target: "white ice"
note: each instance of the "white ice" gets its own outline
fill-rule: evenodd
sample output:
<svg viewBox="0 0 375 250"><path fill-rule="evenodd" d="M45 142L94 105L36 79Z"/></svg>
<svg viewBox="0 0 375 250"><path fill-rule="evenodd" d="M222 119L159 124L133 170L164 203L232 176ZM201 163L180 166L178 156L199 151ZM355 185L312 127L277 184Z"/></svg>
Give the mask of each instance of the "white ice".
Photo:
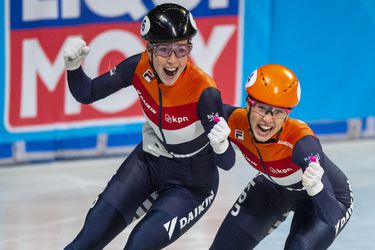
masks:
<svg viewBox="0 0 375 250"><path fill-rule="evenodd" d="M118 158L113 158L82 160L78 161L60 161L49 163L16 166L0 167L0 249L11 250L42 250L61 249L75 237L82 225L86 214L92 203L124 159ZM330 249L343 250L366 250L375 249L375 178L375 140L358 140L354 141L324 142L323 147L328 155L347 175L351 183L354 194L354 213L349 223L333 244ZM239 153L235 168L228 172L221 171L221 180L216 200L205 216L189 231L178 240L166 249L185 250L207 250L222 220L244 187L255 173L245 162ZM260 243L256 249L283 249L283 244L287 235L290 222L289 218L277 229ZM134 225L132 224L104 249L123 249L127 236Z"/></svg>

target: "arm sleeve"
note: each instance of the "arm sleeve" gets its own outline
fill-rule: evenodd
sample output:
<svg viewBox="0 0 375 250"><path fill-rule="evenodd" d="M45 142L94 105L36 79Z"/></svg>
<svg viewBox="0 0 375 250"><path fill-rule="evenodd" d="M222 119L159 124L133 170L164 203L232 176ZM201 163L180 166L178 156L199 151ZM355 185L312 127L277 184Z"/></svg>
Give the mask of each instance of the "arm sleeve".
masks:
<svg viewBox="0 0 375 250"><path fill-rule="evenodd" d="M214 88L208 88L203 91L198 102L197 109L198 116L199 116L205 131L206 136L215 124L213 118L215 115L223 117L223 105L220 93L218 89ZM222 154L214 154L216 165L225 170L228 170L234 166L235 160L235 153L233 147L229 141L229 146L226 151Z"/></svg>
<svg viewBox="0 0 375 250"><path fill-rule="evenodd" d="M316 195L311 197L314 206L320 219L331 226L335 226L340 219L345 215L345 211L336 198L334 192L331 181L326 173L329 166L330 161L326 161L326 157L322 150L319 140L313 136L308 135L304 137L297 142L294 149L293 154L293 161L302 168L304 172L310 162L309 159L310 156L316 156L319 160L321 166L325 172L322 177L323 190Z"/></svg>
<svg viewBox="0 0 375 250"><path fill-rule="evenodd" d="M75 99L79 102L84 104L88 104L104 98L113 93L123 88L131 85L132 80L137 63L140 58L140 54L128 58L109 71L97 77L92 79L88 76L87 76L82 67L72 71L67 71L68 84L70 91Z"/></svg>

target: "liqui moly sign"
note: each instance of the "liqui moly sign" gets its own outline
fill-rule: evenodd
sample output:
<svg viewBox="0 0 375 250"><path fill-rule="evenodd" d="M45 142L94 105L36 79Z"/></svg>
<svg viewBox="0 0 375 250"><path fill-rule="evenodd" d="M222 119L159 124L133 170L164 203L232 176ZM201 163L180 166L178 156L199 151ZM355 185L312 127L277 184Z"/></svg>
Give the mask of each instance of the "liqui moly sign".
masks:
<svg viewBox="0 0 375 250"><path fill-rule="evenodd" d="M6 70L5 88L2 90L4 95L4 129L9 133L25 133L46 132L56 129L62 129L68 132L72 128L111 126L121 124L139 123L143 118L137 93L131 87L120 91L110 97L89 105L81 105L71 95L67 86L63 55L63 48L67 40L73 36L81 36L91 48L91 52L82 64L85 71L91 78L109 70L125 58L144 50L145 43L140 36L140 23L144 15L156 5L167 1L155 1L79 0L5 0L5 12L7 19L5 32ZM191 10L196 20L199 31L193 42L194 47L189 59L214 77L222 93L223 100L228 103L239 104L240 94L241 46L240 1L224 0L188 0L177 2Z"/></svg>

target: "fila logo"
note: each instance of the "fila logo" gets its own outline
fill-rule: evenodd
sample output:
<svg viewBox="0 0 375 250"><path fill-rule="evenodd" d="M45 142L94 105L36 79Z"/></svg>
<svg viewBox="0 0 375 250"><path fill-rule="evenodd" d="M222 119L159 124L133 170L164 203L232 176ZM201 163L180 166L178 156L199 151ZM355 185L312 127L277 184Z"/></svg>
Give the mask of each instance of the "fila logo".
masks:
<svg viewBox="0 0 375 250"><path fill-rule="evenodd" d="M143 73L143 77L149 84L152 79L153 81L154 76L153 72L149 69L148 69Z"/></svg>
<svg viewBox="0 0 375 250"><path fill-rule="evenodd" d="M244 131L235 129L235 138L240 140L244 140Z"/></svg>
<svg viewBox="0 0 375 250"><path fill-rule="evenodd" d="M176 227L177 217L175 217L170 221L168 221L168 222L164 224L164 226L168 233L169 237L170 240L174 231L175 225Z"/></svg>

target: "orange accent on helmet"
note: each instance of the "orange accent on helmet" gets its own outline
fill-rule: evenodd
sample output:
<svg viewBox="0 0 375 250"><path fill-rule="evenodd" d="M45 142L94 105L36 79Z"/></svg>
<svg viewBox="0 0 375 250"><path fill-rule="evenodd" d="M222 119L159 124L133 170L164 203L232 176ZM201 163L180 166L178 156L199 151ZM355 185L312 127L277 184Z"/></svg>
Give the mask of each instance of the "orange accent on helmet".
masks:
<svg viewBox="0 0 375 250"><path fill-rule="evenodd" d="M275 64L268 64L260 67L254 71L252 73L248 78L246 83L245 88L249 96L253 97L256 101L262 102L269 105L286 108L291 108L295 107L299 103L301 92L299 82L295 74L289 69L281 65Z"/></svg>

